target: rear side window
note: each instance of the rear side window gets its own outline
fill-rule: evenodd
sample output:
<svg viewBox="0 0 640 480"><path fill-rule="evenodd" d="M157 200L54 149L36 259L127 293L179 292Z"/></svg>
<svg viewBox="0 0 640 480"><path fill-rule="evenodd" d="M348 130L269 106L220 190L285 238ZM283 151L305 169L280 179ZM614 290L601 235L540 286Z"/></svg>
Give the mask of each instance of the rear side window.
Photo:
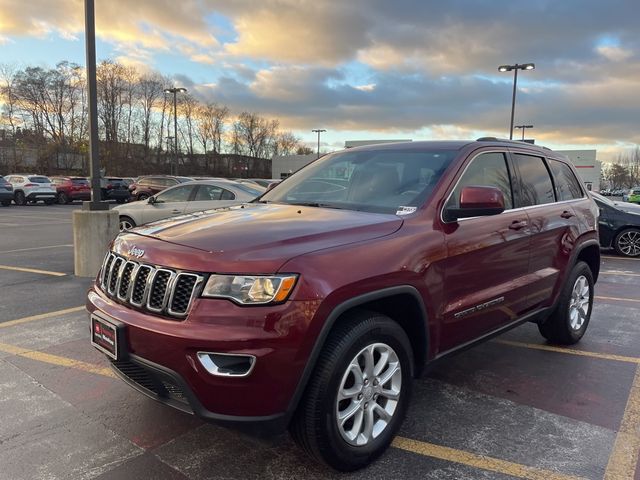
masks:
<svg viewBox="0 0 640 480"><path fill-rule="evenodd" d="M199 185L194 201L203 201L220 200L222 190L220 187L212 185Z"/></svg>
<svg viewBox="0 0 640 480"><path fill-rule="evenodd" d="M510 177L504 153L487 153L481 154L472 160L463 174L453 192L447 203L447 208L459 208L460 193L465 186L484 186L495 187L501 190L504 197L505 209L509 209L513 208L512 194Z"/></svg>
<svg viewBox="0 0 640 480"><path fill-rule="evenodd" d="M561 201L582 198L584 195L579 182L570 167L565 163L549 159L548 163L554 178L558 200Z"/></svg>
<svg viewBox="0 0 640 480"><path fill-rule="evenodd" d="M516 199L516 206L522 207L552 203L555 201L554 189L552 181L544 161L541 157L519 154L513 154L513 159L516 171L516 175L514 185L514 191Z"/></svg>
<svg viewBox="0 0 640 480"><path fill-rule="evenodd" d="M156 200L159 202L186 202L189 198L194 187L192 184L187 186L182 186L167 190L161 193L156 196Z"/></svg>
<svg viewBox="0 0 640 480"><path fill-rule="evenodd" d="M235 195L231 192L225 189L222 189L221 200L233 200L235 199Z"/></svg>

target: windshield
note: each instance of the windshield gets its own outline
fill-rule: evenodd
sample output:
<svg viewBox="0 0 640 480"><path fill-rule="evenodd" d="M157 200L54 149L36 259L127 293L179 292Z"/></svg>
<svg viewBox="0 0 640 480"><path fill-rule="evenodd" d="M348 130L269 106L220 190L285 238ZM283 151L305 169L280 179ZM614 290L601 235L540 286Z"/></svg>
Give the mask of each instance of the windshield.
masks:
<svg viewBox="0 0 640 480"><path fill-rule="evenodd" d="M458 151L451 150L384 150L347 151L325 156L304 168L264 195L259 201L366 211L370 212L403 214L410 213L423 204Z"/></svg>

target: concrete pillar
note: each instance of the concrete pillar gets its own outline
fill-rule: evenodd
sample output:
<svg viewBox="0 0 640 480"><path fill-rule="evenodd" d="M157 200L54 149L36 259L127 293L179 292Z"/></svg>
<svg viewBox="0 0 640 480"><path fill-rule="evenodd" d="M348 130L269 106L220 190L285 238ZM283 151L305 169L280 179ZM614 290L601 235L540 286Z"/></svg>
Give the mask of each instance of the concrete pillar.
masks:
<svg viewBox="0 0 640 480"><path fill-rule="evenodd" d="M74 210L73 216L74 258L74 265L75 275L83 277L93 277L97 275L107 250L108 245L119 232L119 216L117 212L112 210L104 211L94 211Z"/></svg>

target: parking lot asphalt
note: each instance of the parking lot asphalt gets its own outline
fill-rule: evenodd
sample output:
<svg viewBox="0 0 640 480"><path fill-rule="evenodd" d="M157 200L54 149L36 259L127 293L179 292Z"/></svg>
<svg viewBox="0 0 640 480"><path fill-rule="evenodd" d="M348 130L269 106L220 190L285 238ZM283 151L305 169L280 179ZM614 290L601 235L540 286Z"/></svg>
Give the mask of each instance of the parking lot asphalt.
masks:
<svg viewBox="0 0 640 480"><path fill-rule="evenodd" d="M439 364L416 383L410 411L398 438L383 457L367 469L348 475L333 473L305 458L286 435L260 439L214 425L157 403L137 393L113 375L105 358L91 347L84 298L91 279L74 278L71 221L72 206L0 207L0 479L254 479L342 478L473 479L575 479L640 480L640 260L621 258L605 251L589 330L581 343L568 349L547 344L530 323Z"/></svg>

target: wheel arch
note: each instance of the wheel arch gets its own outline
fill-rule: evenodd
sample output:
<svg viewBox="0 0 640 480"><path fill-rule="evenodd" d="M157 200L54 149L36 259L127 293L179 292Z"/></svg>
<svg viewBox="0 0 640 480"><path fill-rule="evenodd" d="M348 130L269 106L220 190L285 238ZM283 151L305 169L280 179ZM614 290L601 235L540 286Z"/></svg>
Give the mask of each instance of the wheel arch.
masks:
<svg viewBox="0 0 640 480"><path fill-rule="evenodd" d="M579 261L584 261L589 267L593 275L594 283L597 282L600 269L600 246L598 242L594 240L595 241L588 241L581 244L577 251L575 259L572 265L574 265Z"/></svg>
<svg viewBox="0 0 640 480"><path fill-rule="evenodd" d="M397 322L405 331L410 341L413 350L414 368L414 375L419 376L423 370L427 360L429 340L428 325L428 317L422 297L416 288L410 285L401 285L365 293L347 300L334 307L325 321L315 342L295 391L287 409L287 415L290 419L299 403L314 370L320 353L330 332L339 321L351 312L365 310L379 313L387 316Z"/></svg>

